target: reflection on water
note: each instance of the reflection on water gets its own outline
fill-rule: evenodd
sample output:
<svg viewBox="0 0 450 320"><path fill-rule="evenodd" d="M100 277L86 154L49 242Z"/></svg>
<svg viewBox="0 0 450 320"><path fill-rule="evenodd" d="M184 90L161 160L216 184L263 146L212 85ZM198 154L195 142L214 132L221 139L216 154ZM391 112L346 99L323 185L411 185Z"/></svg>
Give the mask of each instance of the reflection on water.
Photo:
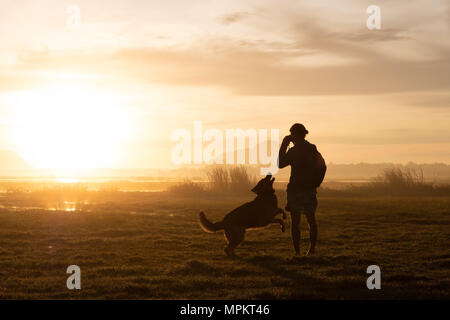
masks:
<svg viewBox="0 0 450 320"><path fill-rule="evenodd" d="M96 204L110 201L114 202L123 198L125 201L141 197L141 193L149 193L166 191L170 187L179 183L176 178L153 177L103 177L93 178L68 176L50 177L0 177L0 211L23 212L82 213L97 210ZM132 212L130 214L138 214L153 215L153 213ZM125 207L126 201L117 206L131 209Z"/></svg>
<svg viewBox="0 0 450 320"><path fill-rule="evenodd" d="M78 179L66 178L63 178L56 180L61 183L65 183L67 184L74 183L78 183L81 181Z"/></svg>
<svg viewBox="0 0 450 320"><path fill-rule="evenodd" d="M0 176L0 194L4 193L19 192L30 192L43 190L63 190L94 191L110 192L110 191L133 192L159 192L167 190L170 187L179 183L179 179L174 179L131 177L105 177L77 178L68 176L66 177L17 177L5 178ZM204 182L199 180L197 182Z"/></svg>
<svg viewBox="0 0 450 320"><path fill-rule="evenodd" d="M57 205L51 206L16 206L0 205L0 209L5 209L11 211L23 212L26 211L40 210L56 212L64 212L68 213L81 212L81 211L86 212L90 212L90 210L85 210L85 206L89 204L89 201L83 201L79 202L71 201L65 201Z"/></svg>
<svg viewBox="0 0 450 320"><path fill-rule="evenodd" d="M155 216L158 214L155 212L143 212L129 211L129 214L132 215L136 215L151 216Z"/></svg>
<svg viewBox="0 0 450 320"><path fill-rule="evenodd" d="M65 212L70 213L77 211L82 211L84 207L85 206L89 204L89 202L87 201L77 201L79 202L71 201L65 201L60 204L59 204L55 207L47 208L45 209L52 211L61 211Z"/></svg>

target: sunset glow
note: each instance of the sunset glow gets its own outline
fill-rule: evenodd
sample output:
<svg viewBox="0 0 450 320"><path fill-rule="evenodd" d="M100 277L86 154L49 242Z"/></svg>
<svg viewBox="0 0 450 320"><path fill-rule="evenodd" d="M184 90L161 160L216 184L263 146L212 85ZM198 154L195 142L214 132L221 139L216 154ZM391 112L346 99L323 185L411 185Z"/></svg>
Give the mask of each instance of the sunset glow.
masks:
<svg viewBox="0 0 450 320"><path fill-rule="evenodd" d="M32 166L38 168L71 169L86 168L113 167L120 158L121 147L126 137L130 125L127 121L125 106L121 105L121 98L114 93L73 85L53 85L55 86L21 92L14 96L10 97L14 106L14 114L12 118L16 120L12 135L19 154Z"/></svg>
<svg viewBox="0 0 450 320"><path fill-rule="evenodd" d="M366 24L368 3L345 0L337 2L326 0L311 1L265 0L219 2L199 1L194 4L187 1L117 1L112 6L93 1L79 1L74 4L53 0L23 2L6 2L0 14L0 29L9 31L0 35L0 149L15 152L32 168L48 168L58 170L58 175L71 176L74 170L84 168L174 169L178 167L170 158L175 144L170 138L177 129L192 131L194 121L202 121L205 130L219 130L223 136L228 129L280 130L282 136L294 122L304 123L310 131L308 138L327 154L326 161L334 163L448 163L450 159L450 118L448 9L444 2L435 0L424 8L421 0L406 3L383 1L381 29L369 29Z"/></svg>

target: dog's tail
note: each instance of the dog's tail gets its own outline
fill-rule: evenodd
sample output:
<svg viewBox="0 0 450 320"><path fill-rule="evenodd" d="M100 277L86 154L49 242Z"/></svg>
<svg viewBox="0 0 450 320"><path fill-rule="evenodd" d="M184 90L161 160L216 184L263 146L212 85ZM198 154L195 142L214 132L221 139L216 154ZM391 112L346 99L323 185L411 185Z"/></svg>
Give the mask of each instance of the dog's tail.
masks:
<svg viewBox="0 0 450 320"><path fill-rule="evenodd" d="M220 230L224 229L223 223L222 221L214 223L207 219L204 213L205 212L200 212L199 217L199 223L202 229L206 232L210 233L214 233Z"/></svg>

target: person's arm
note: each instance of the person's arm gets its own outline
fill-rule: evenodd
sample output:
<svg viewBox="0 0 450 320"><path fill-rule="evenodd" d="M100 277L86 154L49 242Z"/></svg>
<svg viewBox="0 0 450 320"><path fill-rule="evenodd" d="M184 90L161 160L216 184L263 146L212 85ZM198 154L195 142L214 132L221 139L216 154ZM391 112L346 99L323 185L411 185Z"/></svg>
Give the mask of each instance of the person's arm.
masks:
<svg viewBox="0 0 450 320"><path fill-rule="evenodd" d="M278 161L278 166L279 168L283 168L289 165L289 159L287 155L287 149L289 145L290 141L290 136L285 136L280 147Z"/></svg>

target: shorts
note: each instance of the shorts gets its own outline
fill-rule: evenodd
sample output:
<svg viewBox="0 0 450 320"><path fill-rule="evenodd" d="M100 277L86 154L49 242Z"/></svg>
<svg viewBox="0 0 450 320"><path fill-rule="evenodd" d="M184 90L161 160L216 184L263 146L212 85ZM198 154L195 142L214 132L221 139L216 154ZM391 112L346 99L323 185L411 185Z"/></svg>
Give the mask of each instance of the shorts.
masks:
<svg viewBox="0 0 450 320"><path fill-rule="evenodd" d="M297 213L305 213L305 212L314 214L318 206L316 192L315 190L313 191L299 191L293 192L287 191L287 204L285 210L290 212Z"/></svg>

